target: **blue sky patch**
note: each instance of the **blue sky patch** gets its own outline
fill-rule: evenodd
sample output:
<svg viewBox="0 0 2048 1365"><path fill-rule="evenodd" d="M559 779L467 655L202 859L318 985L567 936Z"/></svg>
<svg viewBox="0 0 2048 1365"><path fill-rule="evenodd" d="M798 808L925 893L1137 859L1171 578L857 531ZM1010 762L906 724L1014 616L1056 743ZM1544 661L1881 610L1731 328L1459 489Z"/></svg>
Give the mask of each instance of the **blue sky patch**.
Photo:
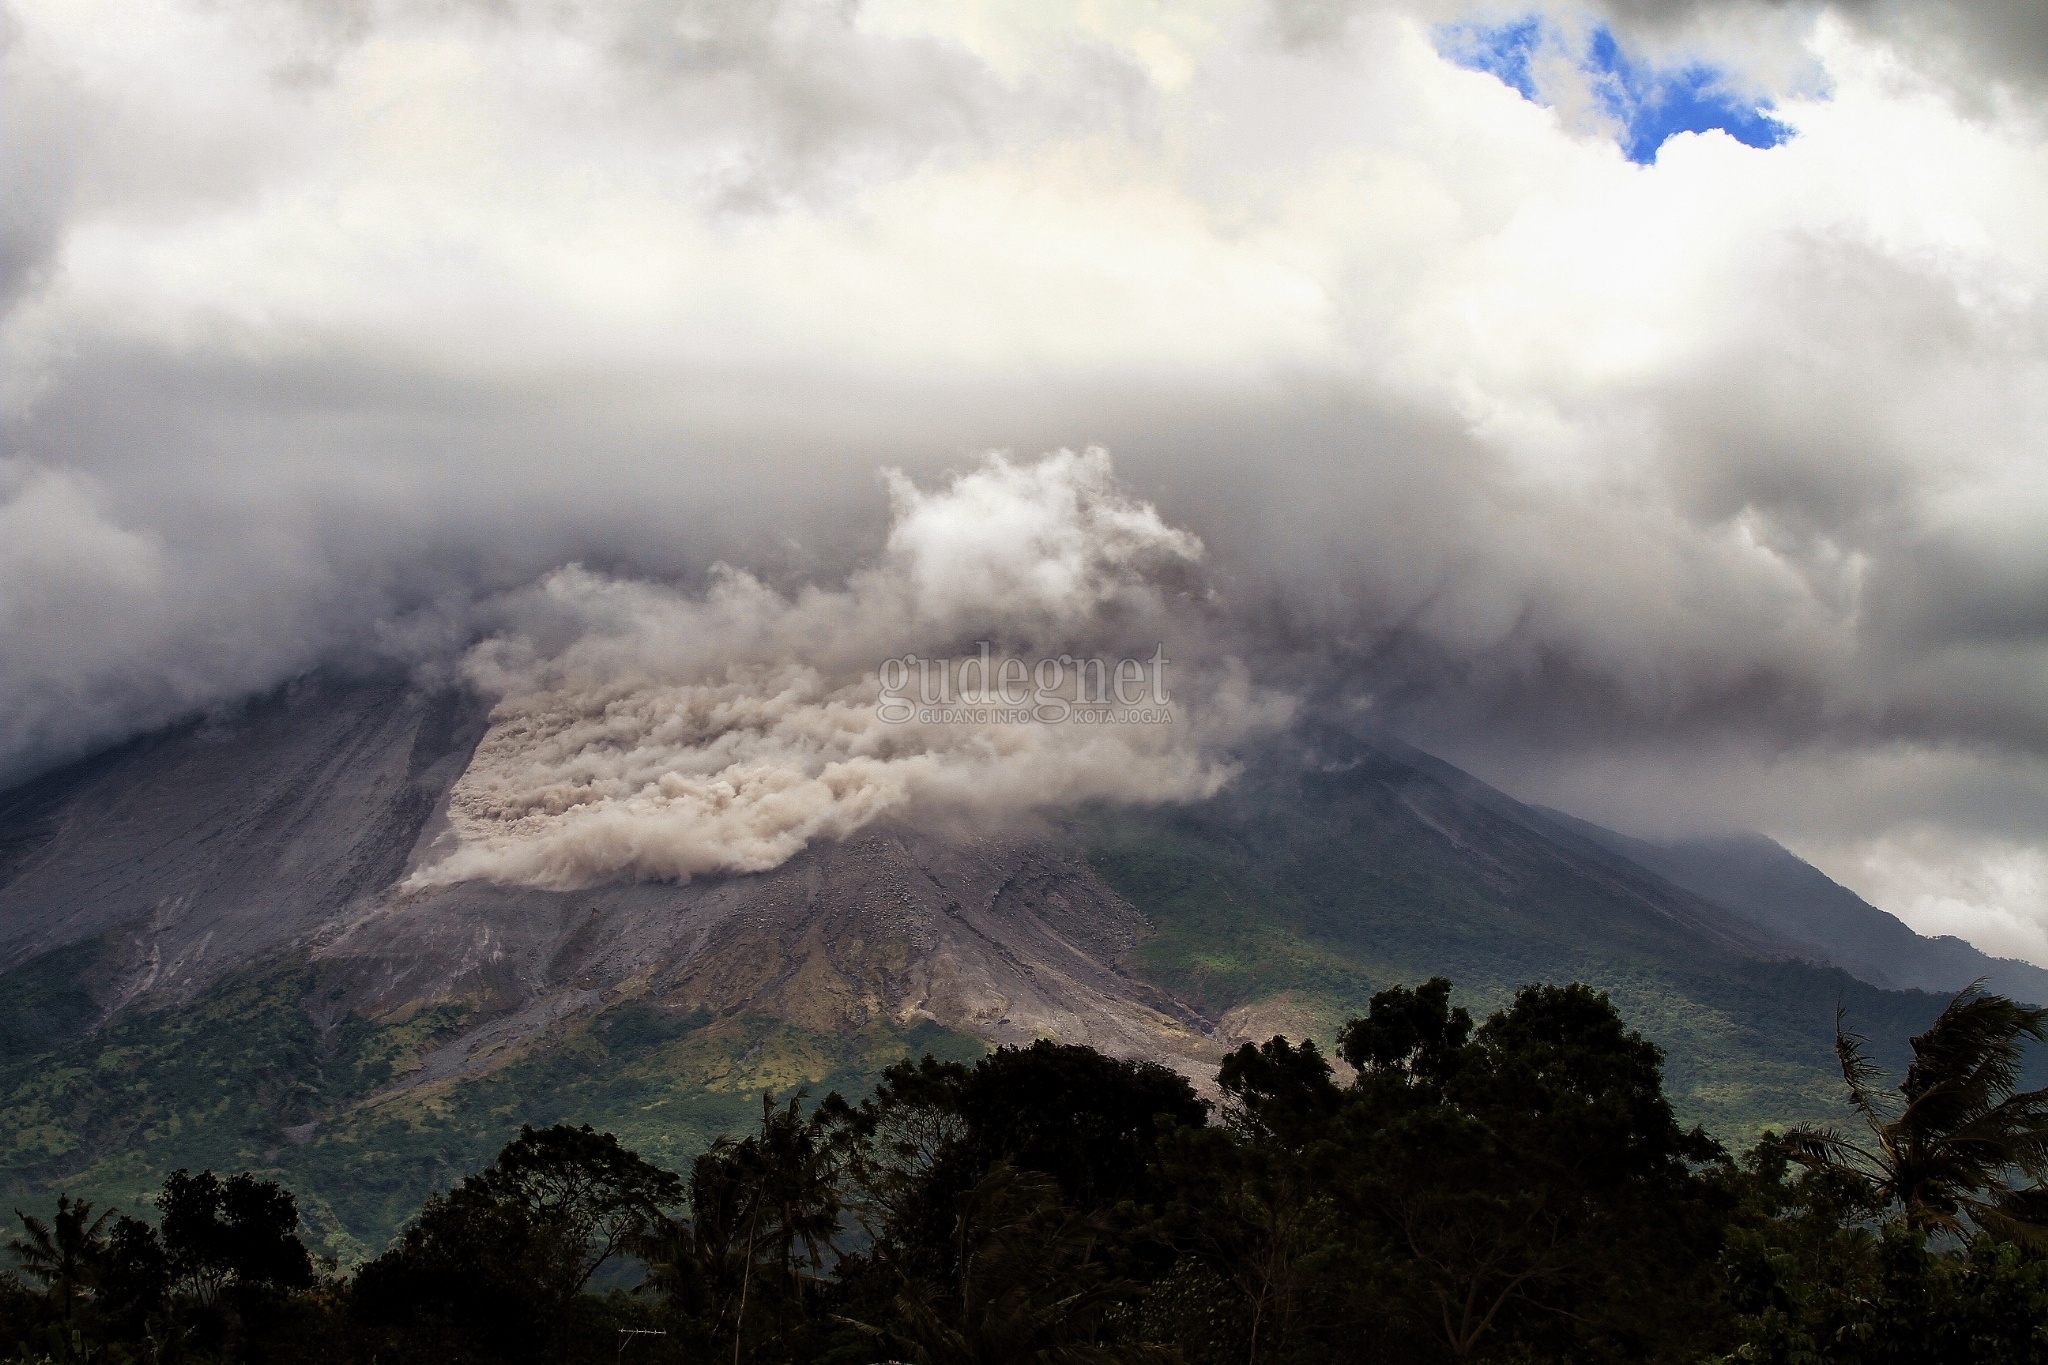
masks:
<svg viewBox="0 0 2048 1365"><path fill-rule="evenodd" d="M1628 53L1606 25L1594 25L1582 42L1574 44L1562 29L1536 15L1497 25L1466 23L1443 26L1436 34L1438 50L1461 66L1490 73L1534 103L1548 103L1542 92L1542 61L1558 58L1587 82L1596 103L1619 127L1618 141L1629 161L1650 165L1664 141L1676 133L1720 129L1748 147L1767 148L1781 144L1792 130L1769 113L1770 105L1730 89L1721 70L1700 62L1659 68Z"/></svg>
<svg viewBox="0 0 2048 1365"><path fill-rule="evenodd" d="M1465 24L1445 26L1436 34L1438 50L1463 67L1490 73L1534 103L1539 102L1530 62L1548 37L1556 37L1536 15L1507 24L1487 26Z"/></svg>

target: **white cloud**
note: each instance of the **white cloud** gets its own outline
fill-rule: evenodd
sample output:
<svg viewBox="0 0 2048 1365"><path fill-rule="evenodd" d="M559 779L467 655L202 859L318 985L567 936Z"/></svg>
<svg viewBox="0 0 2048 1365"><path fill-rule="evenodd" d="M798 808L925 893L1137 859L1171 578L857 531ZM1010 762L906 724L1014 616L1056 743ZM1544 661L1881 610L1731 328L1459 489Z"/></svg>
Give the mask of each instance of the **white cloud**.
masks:
<svg viewBox="0 0 2048 1365"><path fill-rule="evenodd" d="M111 517L93 481L73 471L13 461L0 463L0 726L0 768L68 756L82 743L181 718L196 709L273 683L312 664L304 621L291 618L319 610L318 565L300 565L293 581L250 584L213 572L219 567L186 557L148 530ZM221 629L236 608L248 613L238 629ZM267 635L257 627L265 621L282 628Z"/></svg>
<svg viewBox="0 0 2048 1365"><path fill-rule="evenodd" d="M894 543L870 471L899 464L923 481L975 451L1111 444L1132 487L1207 545L1205 627L1309 699L1369 692L1413 730L1536 796L1630 789L1645 823L1715 817L1848 840L1930 818L1989 835L2002 771L2048 751L2048 488L2037 435L2048 423L2048 162L2037 88L2017 76L2036 28L2003 11L1949 44L1916 46L1896 8L1611 5L1659 59L1724 58L1797 132L1767 152L1714 133L1674 137L1651 167L1629 163L1606 130L1443 59L1429 36L1458 6L874 5L306 6L15 0L0 72L6 451L15 460L0 758L11 772L247 692L323 658L466 630L473 604L572 562L693 583L721 557L769 584L775 633L900 563L928 495L900 484ZM1009 590L1041 605L1119 578L1114 518L1037 558ZM964 511L916 553L956 571L889 580L937 612L957 585L998 568ZM1841 756L1892 752L1977 754L1967 782L1872 759L1890 804L1830 793ZM807 718L853 683L806 652L748 662L812 667ZM1957 62L2002 73L1996 97L1960 99ZM727 686L701 671L659 686Z"/></svg>
<svg viewBox="0 0 2048 1365"><path fill-rule="evenodd" d="M1994 954L2048 964L2048 852L2036 845L1970 835L1928 824L1913 824L1829 853L1830 872L1872 902L1890 910L1922 934L1959 936Z"/></svg>

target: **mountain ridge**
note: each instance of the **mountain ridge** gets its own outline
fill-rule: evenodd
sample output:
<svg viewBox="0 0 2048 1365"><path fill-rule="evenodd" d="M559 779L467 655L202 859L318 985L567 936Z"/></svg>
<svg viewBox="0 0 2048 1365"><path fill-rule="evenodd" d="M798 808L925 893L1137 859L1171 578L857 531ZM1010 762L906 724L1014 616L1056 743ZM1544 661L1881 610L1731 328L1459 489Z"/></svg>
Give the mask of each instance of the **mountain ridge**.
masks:
<svg viewBox="0 0 2048 1365"><path fill-rule="evenodd" d="M1992 990L2029 1004L2048 1003L2048 970L2027 961L1991 956L1958 937L1922 935L1891 914L1872 905L1766 835L1750 833L1663 842L1635 839L1555 811L1545 814L1707 900L1814 951L1869 983L1888 988L1954 992L1980 979Z"/></svg>
<svg viewBox="0 0 2048 1365"><path fill-rule="evenodd" d="M904 818L811 846L770 872L556 892L474 883L419 889L404 884L486 719L475 699L382 681L309 680L231 716L163 732L0 795L0 963L0 1185L26 1199L62 1186L129 1203L170 1165L243 1163L292 1177L339 1255L373 1248L439 1179L486 1154L521 1122L599 1122L672 1164L746 1116L745 1095L812 1084L860 1090L887 1061L925 1049L953 1056L1043 1036L1167 1062L1207 1089L1226 1049L1277 1032L1328 1039L1379 988L1443 973L1471 1005L1490 1009L1527 980L1588 980L1666 1049L1675 1103L1728 1137L1832 1111L1832 1011L1846 1001L1874 1033L1897 1040L1939 1011L1937 996L1880 989L1807 960L1799 945L1414 749L1332 732L1299 736L1248 756L1239 779L1213 799L1184 806L1076 808L998 825Z"/></svg>

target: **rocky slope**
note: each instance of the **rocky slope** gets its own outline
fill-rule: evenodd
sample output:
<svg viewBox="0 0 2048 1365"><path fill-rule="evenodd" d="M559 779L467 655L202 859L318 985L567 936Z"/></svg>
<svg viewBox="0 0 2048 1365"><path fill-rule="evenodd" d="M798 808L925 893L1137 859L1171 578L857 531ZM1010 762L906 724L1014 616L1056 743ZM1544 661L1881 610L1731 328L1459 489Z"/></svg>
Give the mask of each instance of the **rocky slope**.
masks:
<svg viewBox="0 0 2048 1365"><path fill-rule="evenodd" d="M1220 1053L1207 1020L1121 969L1147 925L1131 906L1104 886L1082 858L1043 834L956 831L944 837L897 825L814 846L774 871L748 876L559 893L477 885L369 898L319 936L311 955L322 978L321 1012L389 1019L453 998L471 1002L488 1022L439 1048L405 1085L474 1073L509 1046L622 997L724 1019L750 1012L771 1015L815 1034L849 1034L878 1023L908 1028L926 1020L1000 1044L1046 1037L1175 1062L1205 1084Z"/></svg>
<svg viewBox="0 0 2048 1365"><path fill-rule="evenodd" d="M327 928L363 898L380 892L401 874L426 823L484 730L482 708L458 693L420 694L399 683L311 683L293 687L235 713L151 736L0 794L0 969L70 943L105 935L117 949L97 990L108 1015L139 999L158 1004L189 998L233 969Z"/></svg>
<svg viewBox="0 0 2048 1365"><path fill-rule="evenodd" d="M1839 884L1774 841L1758 834L1661 842L1633 839L1560 815L1556 818L1667 880L1800 946L1807 952L1883 987L1954 992L1981 978L1993 990L2030 1003L2048 1002L2048 970L2024 961L1994 957L1953 936L1924 936Z"/></svg>
<svg viewBox="0 0 2048 1365"><path fill-rule="evenodd" d="M1275 1032L1324 1036L1384 985L1443 972L1482 1010L1527 980L1583 979L1603 987L1670 1054L1674 1093L1686 1113L1738 1138L1764 1123L1830 1112L1832 1010L1843 1000L1882 1038L1919 1026L1940 1004L1933 996L1878 991L1810 960L1811 948L1421 754L1332 734L1271 748L1219 797L1195 806L1057 811L1032 824L982 828L923 815L811 847L770 873L551 892L474 883L411 891L402 879L434 843L447 795L485 726L469 699L372 682L309 682L233 715L159 734L0 795L0 1183L22 1198L64 1187L128 1204L172 1164L268 1167L293 1180L337 1254L377 1245L430 1189L486 1156L521 1120L599 1122L656 1158L678 1164L746 1115L752 1094L804 1085L857 1089L892 1058L1049 1037L1165 1060L1206 1086L1224 1049Z"/></svg>

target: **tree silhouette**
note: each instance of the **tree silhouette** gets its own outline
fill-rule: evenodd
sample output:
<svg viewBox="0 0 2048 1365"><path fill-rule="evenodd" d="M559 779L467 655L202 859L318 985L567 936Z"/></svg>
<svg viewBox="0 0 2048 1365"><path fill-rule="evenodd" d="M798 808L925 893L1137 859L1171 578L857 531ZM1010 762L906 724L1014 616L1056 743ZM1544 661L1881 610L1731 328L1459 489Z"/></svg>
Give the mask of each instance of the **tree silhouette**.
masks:
<svg viewBox="0 0 2048 1365"><path fill-rule="evenodd" d="M739 1360L756 1265L766 1250L786 1307L805 1302L807 1285L821 1276L842 1214L841 1184L842 1148L838 1135L842 1104L831 1102L805 1117L801 1090L780 1107L764 1093L760 1130L744 1139L721 1137L694 1164L690 1186L693 1225L690 1239L671 1233L672 1244L688 1244L698 1260L697 1276L726 1289L718 1299L733 1298L734 1359Z"/></svg>
<svg viewBox="0 0 2048 1365"><path fill-rule="evenodd" d="M90 1202L59 1194L57 1213L51 1224L16 1210L26 1234L7 1243L25 1274L44 1285L47 1296L58 1304L62 1318L70 1320L75 1300L90 1294L106 1247L102 1228L115 1211L110 1209L94 1216L94 1207Z"/></svg>
<svg viewBox="0 0 2048 1365"><path fill-rule="evenodd" d="M663 1207L681 1202L681 1180L588 1126L556 1125L539 1131L526 1125L489 1167L431 1198L393 1246L359 1270L351 1310L372 1332L381 1359L446 1362L466 1360L519 1361L561 1359L561 1335L574 1329L572 1306L598 1268L663 1222Z"/></svg>
<svg viewBox="0 0 2048 1365"><path fill-rule="evenodd" d="M1851 1103L1869 1133L1866 1141L1854 1140L1833 1126L1802 1126L1786 1134L1792 1158L1811 1169L1831 1172L1863 1186L1876 1206L1893 1206L1910 1231L1967 1237L1973 1225L2013 1239L2048 1245L2048 1218L2039 1184L2048 1167L2048 1089L2018 1091L2026 1041L2048 1041L2048 1009L2031 1008L1983 990L1981 980L1957 995L1927 1031L1911 1039L1914 1058L1896 1093L1882 1088L1882 1074L1866 1055L1864 1037L1845 1030L1838 1010L1835 1046Z"/></svg>
<svg viewBox="0 0 2048 1365"><path fill-rule="evenodd" d="M684 1187L677 1176L642 1159L609 1133L599 1133L588 1125L558 1124L538 1131L527 1124L501 1151L492 1167L468 1180L484 1200L520 1209L530 1218L551 1250L558 1298L580 1293L600 1266L625 1251L629 1239L661 1221L663 1208L680 1202Z"/></svg>
<svg viewBox="0 0 2048 1365"><path fill-rule="evenodd" d="M209 1170L194 1175L180 1168L168 1176L157 1198L164 1250L172 1280L195 1295L203 1303L213 1303L228 1286L267 1287L289 1290L309 1289L315 1280L309 1255L297 1234L299 1215L295 1197L280 1184L243 1172L223 1180Z"/></svg>
<svg viewBox="0 0 2048 1365"><path fill-rule="evenodd" d="M996 1164L959 1198L953 1228L955 1273L946 1284L910 1278L893 1303L900 1326L893 1331L846 1320L864 1333L901 1342L919 1365L1112 1365L1122 1362L1178 1359L1157 1346L1103 1344L1099 1339L1104 1313L1136 1288L1113 1276L1103 1254L1111 1233L1103 1214L1079 1215L1063 1202L1057 1181L1047 1174Z"/></svg>
<svg viewBox="0 0 2048 1365"><path fill-rule="evenodd" d="M1475 1032L1440 978L1413 992L1398 987L1375 997L1368 1018L1346 1027L1342 1050L1360 1072L1345 1119L1348 1158L1334 1168L1334 1186L1378 1236L1376 1284L1392 1317L1435 1339L1454 1362L1490 1355L1503 1336L1534 1344L1551 1339L1562 1354L1571 1335L1594 1324L1644 1357L1653 1349L1628 1325L1647 1286L1680 1282L1697 1267L1681 1230L1701 1192L1691 1170L1722 1155L1704 1133L1682 1131L1662 1090L1662 1053L1625 1025L1609 998L1582 985L1526 987Z"/></svg>
<svg viewBox="0 0 2048 1365"><path fill-rule="evenodd" d="M1296 1045L1281 1036L1262 1044L1246 1043L1223 1059L1217 1083L1225 1099L1223 1129L1189 1129L1177 1143L1181 1160L1172 1171L1178 1182L1198 1182L1201 1190L1188 1218L1191 1240L1250 1306L1247 1365L1257 1365L1269 1341L1283 1353L1299 1312L1307 1267L1330 1241L1330 1220L1337 1215L1309 1149L1326 1136L1346 1097L1312 1039Z"/></svg>
<svg viewBox="0 0 2048 1365"><path fill-rule="evenodd" d="M1450 1006L1452 983L1446 978L1434 976L1417 989L1397 985L1372 997L1366 1016L1349 1020L1339 1035L1339 1055L1364 1078L1381 1077L1410 1086L1441 1087L1456 1070L1472 1031L1472 1020L1467 1010Z"/></svg>

